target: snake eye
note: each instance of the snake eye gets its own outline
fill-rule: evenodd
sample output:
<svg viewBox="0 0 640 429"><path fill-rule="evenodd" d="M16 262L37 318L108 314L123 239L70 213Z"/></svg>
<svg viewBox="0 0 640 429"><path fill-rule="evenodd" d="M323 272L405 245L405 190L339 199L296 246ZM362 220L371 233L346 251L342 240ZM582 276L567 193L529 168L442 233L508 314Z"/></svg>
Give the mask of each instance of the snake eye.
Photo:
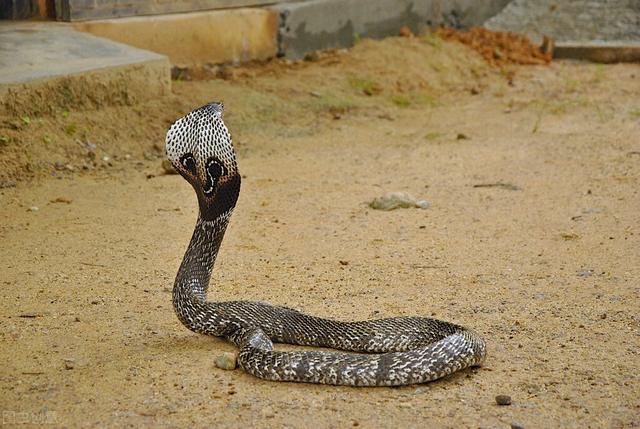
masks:
<svg viewBox="0 0 640 429"><path fill-rule="evenodd" d="M211 159L207 161L206 170L207 178L204 190L204 194L209 194L213 192L215 185L220 177L226 174L226 169L223 164L216 159Z"/></svg>
<svg viewBox="0 0 640 429"><path fill-rule="evenodd" d="M180 162L181 164L184 168L186 170L190 173L194 175L196 174L196 165L195 160L192 154L188 153L181 157Z"/></svg>

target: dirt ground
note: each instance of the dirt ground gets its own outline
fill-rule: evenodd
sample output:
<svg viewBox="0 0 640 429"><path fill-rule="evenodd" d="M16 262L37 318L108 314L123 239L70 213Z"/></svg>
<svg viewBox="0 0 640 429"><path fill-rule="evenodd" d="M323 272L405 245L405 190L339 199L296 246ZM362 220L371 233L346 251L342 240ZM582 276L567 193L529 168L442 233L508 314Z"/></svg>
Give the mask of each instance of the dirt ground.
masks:
<svg viewBox="0 0 640 429"><path fill-rule="evenodd" d="M174 81L174 94L152 102L30 116L1 117L0 262L0 409L6 424L24 427L49 423L58 427L456 427L508 428L512 423L526 427L627 428L640 426L640 281L640 66L566 63L514 68L513 85L468 49L428 37L364 41L351 51L326 54L299 64L280 62L225 71L227 79ZM206 101L225 100L227 122L236 141L244 186L214 273L211 300L258 299L333 318L361 319L403 315L433 316L475 328L489 343L486 364L429 384L396 388L354 388L266 382L239 371L216 369L214 357L235 347L220 340L193 334L180 325L171 308L171 286L197 216L194 192L180 176L161 174L162 135L171 121ZM388 191L405 191L432 203L428 209L371 210L366 203ZM511 395L511 406L496 406L497 394Z"/></svg>

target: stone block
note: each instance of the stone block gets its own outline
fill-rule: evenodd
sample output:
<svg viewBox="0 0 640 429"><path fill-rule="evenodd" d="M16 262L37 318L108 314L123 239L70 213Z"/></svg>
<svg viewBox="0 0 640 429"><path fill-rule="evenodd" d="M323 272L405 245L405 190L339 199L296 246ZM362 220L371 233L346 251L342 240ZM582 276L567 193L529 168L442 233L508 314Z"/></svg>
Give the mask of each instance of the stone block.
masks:
<svg viewBox="0 0 640 429"><path fill-rule="evenodd" d="M275 56L277 52L276 40L278 23L278 14L270 9L252 8L234 9L115 19L75 23L74 27L82 31L140 48L166 55L174 65L185 66L203 64L237 63L252 60L260 60Z"/></svg>
<svg viewBox="0 0 640 429"><path fill-rule="evenodd" d="M54 24L8 23L0 26L0 112L11 114L34 114L47 113L57 109L86 108L112 104L129 104L169 93L171 89L170 64L166 57L75 31L66 25Z"/></svg>

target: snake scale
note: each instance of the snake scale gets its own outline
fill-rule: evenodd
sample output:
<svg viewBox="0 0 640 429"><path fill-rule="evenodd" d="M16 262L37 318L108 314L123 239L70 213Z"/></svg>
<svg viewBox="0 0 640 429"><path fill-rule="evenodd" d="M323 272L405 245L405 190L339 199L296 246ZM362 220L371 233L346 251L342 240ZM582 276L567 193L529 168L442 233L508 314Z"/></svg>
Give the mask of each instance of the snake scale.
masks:
<svg viewBox="0 0 640 429"><path fill-rule="evenodd" d="M240 301L217 302L206 300L210 278L221 243L239 194L241 180L230 135L222 119L223 103L209 103L178 119L169 129L166 139L167 156L175 168L194 188L198 198L199 214L192 237L177 274L173 290L173 305L178 318L186 327L195 332L225 338L239 347L238 365L250 374L269 380L356 386L395 386L426 382L440 378L467 367L480 365L486 356L485 342L474 332L458 325L425 317L398 317L364 321L338 321L307 315L293 309L260 302ZM331 348L343 351L274 351L273 342Z"/></svg>

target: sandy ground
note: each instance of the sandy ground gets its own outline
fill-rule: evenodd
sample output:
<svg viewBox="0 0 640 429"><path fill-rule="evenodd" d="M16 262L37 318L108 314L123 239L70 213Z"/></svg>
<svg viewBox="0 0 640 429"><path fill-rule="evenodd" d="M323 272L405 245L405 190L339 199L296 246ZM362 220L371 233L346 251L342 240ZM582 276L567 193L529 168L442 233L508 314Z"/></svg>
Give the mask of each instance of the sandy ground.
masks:
<svg viewBox="0 0 640 429"><path fill-rule="evenodd" d="M279 68L248 69L249 77L229 81L175 82L175 95L150 106L115 106L92 112L69 112L70 119L42 117L9 138L35 135L32 146L46 133L62 143L69 135L65 119L94 125L94 138L112 157L104 162L102 152L82 170L80 144L55 154L63 165L73 163L75 169L58 168L0 188L0 343L0 406L5 424L25 426L49 423L59 427L464 427L505 428L514 423L527 427L640 427L639 331L640 249L640 67L562 63L518 69L514 86L508 86L498 72L487 71L473 58L475 81L461 65L444 72L460 80L429 87L433 98L417 99L409 89L406 103L384 83L385 69L371 97L358 92L372 85L339 76L341 70L322 62ZM191 189L179 176L158 174L160 160L152 153L169 121L208 99L227 100L229 124L236 138L244 186L215 271L211 299L255 299L295 307L310 313L346 320L402 315L428 315L470 326L486 338L490 350L485 365L430 384L397 388L353 388L265 382L241 372L216 369L213 358L235 347L225 342L191 333L180 325L171 308L171 285L195 221L197 206ZM366 202L389 191L407 191L432 203L429 209L370 210ZM351 96L317 107L315 92L325 93L335 80ZM148 128L122 130L116 125L156 122ZM498 393L512 396L511 406L495 405ZM418 49L407 41L388 41L405 45L404 56ZM341 56L343 66L367 49ZM278 104L269 96L291 88ZM368 47L373 52L384 51L385 44ZM310 82L297 92L291 90L302 81Z"/></svg>

